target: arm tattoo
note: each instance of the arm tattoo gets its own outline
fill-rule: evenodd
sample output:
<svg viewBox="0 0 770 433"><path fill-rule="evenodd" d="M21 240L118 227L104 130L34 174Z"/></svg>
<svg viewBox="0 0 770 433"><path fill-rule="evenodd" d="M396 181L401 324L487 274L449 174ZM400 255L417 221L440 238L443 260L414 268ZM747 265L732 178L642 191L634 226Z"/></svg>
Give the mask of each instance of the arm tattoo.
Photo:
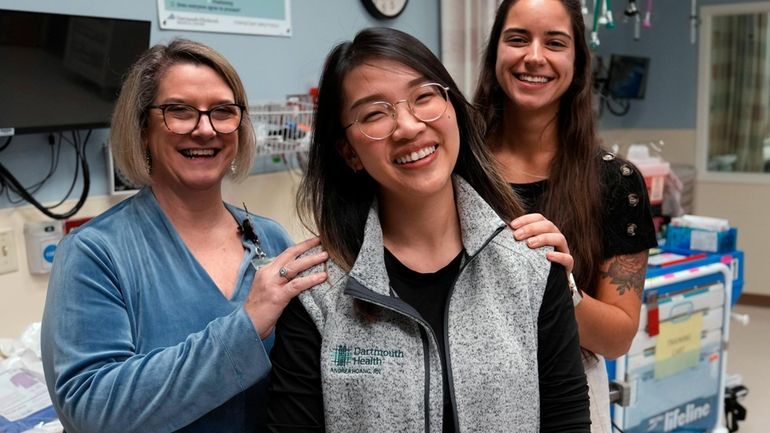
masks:
<svg viewBox="0 0 770 433"><path fill-rule="evenodd" d="M646 250L644 253L628 255L615 256L610 263L607 270L599 272L602 278L611 278L611 283L618 286L617 290L620 295L633 291L641 299L643 290L646 270L647 258Z"/></svg>

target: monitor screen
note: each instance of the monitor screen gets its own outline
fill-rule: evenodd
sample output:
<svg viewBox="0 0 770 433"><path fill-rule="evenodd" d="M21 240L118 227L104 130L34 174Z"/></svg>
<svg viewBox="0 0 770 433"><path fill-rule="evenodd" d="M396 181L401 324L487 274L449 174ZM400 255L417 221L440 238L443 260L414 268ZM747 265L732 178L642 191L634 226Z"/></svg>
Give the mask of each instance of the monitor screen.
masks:
<svg viewBox="0 0 770 433"><path fill-rule="evenodd" d="M612 55L611 57L607 84L609 92L614 98L627 99L643 99L645 95L646 84L649 66L649 58L618 55Z"/></svg>
<svg viewBox="0 0 770 433"><path fill-rule="evenodd" d="M128 68L149 45L151 22L143 21L6 10L0 9L0 96L0 129L13 128L15 134L105 127L109 126L111 113L124 75Z"/></svg>

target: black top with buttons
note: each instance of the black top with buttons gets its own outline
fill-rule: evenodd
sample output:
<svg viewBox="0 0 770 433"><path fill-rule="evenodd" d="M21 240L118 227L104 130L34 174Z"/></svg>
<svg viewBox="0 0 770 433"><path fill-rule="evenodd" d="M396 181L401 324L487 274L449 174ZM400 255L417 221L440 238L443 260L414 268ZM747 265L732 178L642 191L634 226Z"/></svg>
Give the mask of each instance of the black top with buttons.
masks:
<svg viewBox="0 0 770 433"><path fill-rule="evenodd" d="M602 195L601 202L601 218L603 230L603 243L604 259L619 255L633 254L657 246L650 205L644 180L637 168L631 163L608 152L602 152L601 171ZM543 212L539 201L547 187L547 179L533 183L512 185L522 201L527 213Z"/></svg>

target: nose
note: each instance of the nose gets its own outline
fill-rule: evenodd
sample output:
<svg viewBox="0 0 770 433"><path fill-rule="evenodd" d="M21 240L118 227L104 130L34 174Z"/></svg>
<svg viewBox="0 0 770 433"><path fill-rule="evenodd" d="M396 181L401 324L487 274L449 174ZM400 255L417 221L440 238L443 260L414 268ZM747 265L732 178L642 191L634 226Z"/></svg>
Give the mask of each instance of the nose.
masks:
<svg viewBox="0 0 770 433"><path fill-rule="evenodd" d="M208 137L212 137L217 134L215 130L214 130L212 122L209 114L205 113L201 113L199 117L198 122L195 128L191 133L192 135L197 136Z"/></svg>
<svg viewBox="0 0 770 433"><path fill-rule="evenodd" d="M396 140L406 140L414 138L416 136L426 128L426 124L414 115L409 108L406 100L401 100L393 104L396 111L396 118L395 116L396 128L391 136Z"/></svg>
<svg viewBox="0 0 770 433"><path fill-rule="evenodd" d="M545 63L544 49L539 42L535 42L530 45L528 50L525 56L525 63L533 65L541 65Z"/></svg>

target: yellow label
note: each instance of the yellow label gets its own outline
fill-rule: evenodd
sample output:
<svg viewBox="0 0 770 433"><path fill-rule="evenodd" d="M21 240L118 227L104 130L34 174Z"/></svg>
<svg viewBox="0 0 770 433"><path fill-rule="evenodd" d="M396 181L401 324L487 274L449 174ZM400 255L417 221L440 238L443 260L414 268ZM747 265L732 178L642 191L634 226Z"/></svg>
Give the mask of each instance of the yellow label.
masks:
<svg viewBox="0 0 770 433"><path fill-rule="evenodd" d="M701 345L701 335L703 328L703 312L697 312L684 317L671 319L660 323L660 329L657 338L655 356L655 378L660 379L673 375L683 370L697 366L699 360Z"/></svg>

